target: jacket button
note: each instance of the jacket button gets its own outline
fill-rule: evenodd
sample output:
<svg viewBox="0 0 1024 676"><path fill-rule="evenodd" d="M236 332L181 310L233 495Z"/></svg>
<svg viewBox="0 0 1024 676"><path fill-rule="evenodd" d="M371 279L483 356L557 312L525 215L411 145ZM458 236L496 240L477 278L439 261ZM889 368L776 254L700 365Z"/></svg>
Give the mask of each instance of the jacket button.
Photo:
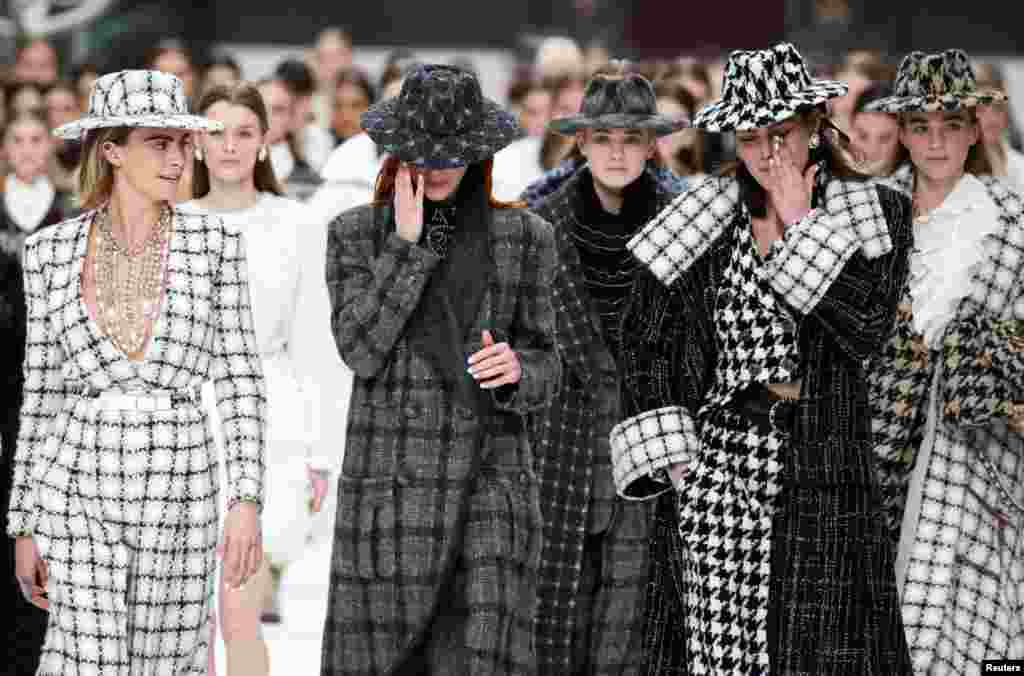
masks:
<svg viewBox="0 0 1024 676"><path fill-rule="evenodd" d="M520 471L519 476L519 480L521 484L525 485L529 483L529 474L525 471Z"/></svg>
<svg viewBox="0 0 1024 676"><path fill-rule="evenodd" d="M421 410L419 405L415 403L410 403L405 406L403 410L406 417L411 418L416 418L420 416Z"/></svg>
<svg viewBox="0 0 1024 676"><path fill-rule="evenodd" d="M473 411L469 408L464 406L459 405L455 407L456 414L461 418L465 420L472 420L475 416Z"/></svg>

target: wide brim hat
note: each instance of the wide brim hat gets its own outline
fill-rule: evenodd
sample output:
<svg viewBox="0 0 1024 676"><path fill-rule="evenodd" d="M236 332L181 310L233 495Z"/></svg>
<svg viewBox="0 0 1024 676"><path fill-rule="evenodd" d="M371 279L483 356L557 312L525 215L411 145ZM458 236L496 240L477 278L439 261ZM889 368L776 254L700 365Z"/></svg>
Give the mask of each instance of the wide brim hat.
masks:
<svg viewBox="0 0 1024 676"><path fill-rule="evenodd" d="M103 75L95 81L91 92L88 112L83 117L56 128L53 132L55 136L65 139L81 139L91 130L110 127L146 127L180 129L195 131L209 131L223 129L221 123L190 113L181 80L174 75L152 70L127 70Z"/></svg>
<svg viewBox="0 0 1024 676"><path fill-rule="evenodd" d="M571 135L583 129L645 129L653 131L656 136L668 135L690 126L690 121L685 117L674 117L658 114L656 95L653 87L645 77L635 73L622 76L611 76L597 75L588 83L579 114L555 119L549 122L548 128L560 134Z"/></svg>
<svg viewBox="0 0 1024 676"><path fill-rule="evenodd" d="M848 84L838 81L812 79L802 56L791 43L780 43L769 49L731 52L724 70L722 96L699 111L693 119L694 126L710 132L742 131L766 127L784 120L803 110L810 109L832 98L845 95L848 91Z"/></svg>
<svg viewBox="0 0 1024 676"><path fill-rule="evenodd" d="M873 101L865 107L865 111L889 113L953 111L1007 100L1006 94L996 90L978 90L975 74L966 53L959 49L949 49L939 53L928 54L918 51L908 54L901 62L897 72L893 95Z"/></svg>
<svg viewBox="0 0 1024 676"><path fill-rule="evenodd" d="M371 106L361 117L362 127L377 145L380 151L394 156L406 163L426 168L453 168L486 160L524 134L515 116L494 101L483 97L477 77L465 69L447 65L427 64L416 68L405 78L399 95Z"/></svg>

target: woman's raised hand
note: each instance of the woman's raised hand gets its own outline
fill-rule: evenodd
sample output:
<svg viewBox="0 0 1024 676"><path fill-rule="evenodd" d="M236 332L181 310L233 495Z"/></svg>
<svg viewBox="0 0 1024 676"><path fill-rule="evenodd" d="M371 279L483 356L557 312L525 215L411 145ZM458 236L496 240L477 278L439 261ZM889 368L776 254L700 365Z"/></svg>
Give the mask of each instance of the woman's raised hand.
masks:
<svg viewBox="0 0 1024 676"><path fill-rule="evenodd" d="M422 171L417 172L415 189L413 185L412 173L408 165L402 164L397 171L394 192L395 217L397 233L403 239L413 243L418 242L423 228L424 210L423 206L424 198L424 175Z"/></svg>
<svg viewBox="0 0 1024 676"><path fill-rule="evenodd" d="M771 197L772 204L784 227L803 219L811 211L812 192L818 165L811 165L804 173L797 167L789 150L784 142L776 142L773 156L769 160L770 183L765 187Z"/></svg>

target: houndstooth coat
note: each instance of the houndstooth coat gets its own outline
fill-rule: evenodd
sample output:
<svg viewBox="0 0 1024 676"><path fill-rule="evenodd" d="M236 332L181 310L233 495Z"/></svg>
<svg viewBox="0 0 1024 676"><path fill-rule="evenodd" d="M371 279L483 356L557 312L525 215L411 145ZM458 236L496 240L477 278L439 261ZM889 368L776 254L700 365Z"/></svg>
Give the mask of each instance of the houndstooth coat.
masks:
<svg viewBox="0 0 1024 676"><path fill-rule="evenodd" d="M196 392L203 381L213 380L224 432L230 495L228 502L262 500L264 388L253 332L241 236L228 232L220 219L174 212L165 294L143 359L134 362L121 353L90 316L82 296L82 272L94 211L34 234L28 239L24 258L27 324L24 392L8 526L10 536L33 535L49 568L50 619L39 672L42 676L96 674L123 676L206 673L217 534L218 480L216 446ZM105 411L83 394L84 390L192 392L192 399L165 411Z"/></svg>
<svg viewBox="0 0 1024 676"><path fill-rule="evenodd" d="M941 347L907 352L906 344L914 344L910 310L902 312L884 351L868 364L874 414L875 447L882 484L891 488L897 528L902 521L898 570L905 570L902 586L903 617L916 672L938 675L981 675L983 660L1024 658L1024 439L1007 426L1002 404L1024 399L1024 345L1000 332L999 323L1024 320L1024 197L994 177L978 177L1000 212L999 227L983 239L984 257L971 271L972 279L942 337ZM913 172L907 164L894 175L890 184L909 193L913 184ZM925 429L930 417L935 430Z"/></svg>
<svg viewBox="0 0 1024 676"><path fill-rule="evenodd" d="M464 348L466 357L481 348L481 332L488 328L499 342L505 338L518 353L523 375L512 398L493 396L497 411L486 421L447 392L431 361L412 346L403 331L439 258L428 249L402 240L395 231L389 205L367 205L342 213L329 228L326 278L332 305L332 324L339 353L355 375L341 476L322 664L324 676L384 676L407 658L446 599L437 597L450 560L461 557L467 569L465 596L471 627L456 649L473 654L465 673L525 675L536 672L532 638L540 532L539 502L530 440L521 417L550 400L560 378L550 291L556 265L550 225L521 209L493 209L489 242L495 264ZM454 551L456 517L465 499L472 502L461 551ZM479 473L467 482L481 426L485 427Z"/></svg>
<svg viewBox="0 0 1024 676"><path fill-rule="evenodd" d="M591 532L607 533L600 596L594 600L595 618L589 629L593 674L634 674L643 669L643 602L648 570L648 523L650 506L616 498L612 477L608 434L621 417L619 370L602 337L603 331L584 284L579 255L571 235L583 211L580 180L591 180L588 172L580 170L533 210L554 226L559 268L552 288L559 350L564 363L562 382L553 401L533 416L537 466L544 526L537 620L537 651L541 674L564 673L570 669L585 536L589 525ZM648 168L656 193L648 214L655 215L679 192L679 180L667 181Z"/></svg>
<svg viewBox="0 0 1024 676"><path fill-rule="evenodd" d="M812 212L789 228L764 262L776 294L798 315L803 398L809 401L779 457L781 468L771 527L771 565L767 606L767 643L772 675L883 676L909 673L908 657L897 605L892 556L878 510L862 360L878 348L891 327L899 289L903 287L910 244L909 202L894 190L834 178L819 170ZM711 177L684 192L631 242L631 249L650 271L639 278L623 325L626 419L611 432L616 484L621 496L646 500L673 490L659 470L673 463L705 461L699 413L712 386L719 356L713 321L718 291L731 249L730 228L750 227L734 177ZM688 674L695 664L688 651L689 626L698 624L703 608L688 607L683 576L686 552L674 520L681 506L661 501L655 525L647 616L648 674ZM719 639L701 649L717 655L742 654L741 626L712 627ZM743 657L728 674L763 673L754 665L747 672ZM691 468L683 482L702 473Z"/></svg>

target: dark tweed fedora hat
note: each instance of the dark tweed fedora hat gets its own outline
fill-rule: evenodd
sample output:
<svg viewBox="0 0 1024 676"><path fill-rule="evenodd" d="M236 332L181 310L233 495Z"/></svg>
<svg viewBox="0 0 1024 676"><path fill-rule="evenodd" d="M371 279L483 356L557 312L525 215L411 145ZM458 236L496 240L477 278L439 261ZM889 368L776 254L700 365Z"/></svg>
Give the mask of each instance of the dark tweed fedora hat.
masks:
<svg viewBox="0 0 1024 676"><path fill-rule="evenodd" d="M396 156L402 161L427 168L453 168L485 160L523 134L515 117L496 103L483 97L478 80L472 73L457 67L445 65L421 65L407 75L399 95L371 106L361 117L362 126L383 152Z"/></svg>
<svg viewBox="0 0 1024 676"><path fill-rule="evenodd" d="M597 75L589 82L578 114L552 120L548 128L558 133L569 135L586 128L621 129L650 129L658 136L670 134L690 126L689 120L684 117L676 118L658 114L654 89L649 81L641 75L633 73L620 76Z"/></svg>
<svg viewBox="0 0 1024 676"><path fill-rule="evenodd" d="M967 54L961 49L949 49L940 53L928 54L918 51L908 54L900 63L892 96L877 100L865 107L866 111L891 113L949 111L972 107L982 104L1005 101L1007 97L1002 91L978 91L975 75Z"/></svg>
<svg viewBox="0 0 1024 676"><path fill-rule="evenodd" d="M813 80L800 53L791 43L780 43L769 49L748 51L736 50L730 54L724 71L722 98L704 107L694 118L694 126L713 132L719 132L754 129L768 126L786 119L800 110L815 106L831 98L845 95L849 88L844 82L825 80Z"/></svg>

